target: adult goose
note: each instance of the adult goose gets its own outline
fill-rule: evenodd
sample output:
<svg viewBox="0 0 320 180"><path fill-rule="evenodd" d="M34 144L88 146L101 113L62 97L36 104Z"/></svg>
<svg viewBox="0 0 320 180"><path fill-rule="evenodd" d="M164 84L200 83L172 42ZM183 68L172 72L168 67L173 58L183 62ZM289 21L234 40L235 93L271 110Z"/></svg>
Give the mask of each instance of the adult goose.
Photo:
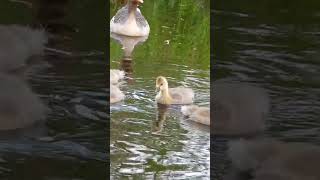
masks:
<svg viewBox="0 0 320 180"><path fill-rule="evenodd" d="M150 28L148 23L142 14L138 7L139 3L143 3L143 0L128 0L128 3L117 12L115 16L111 19L110 24L110 31L113 33L129 36L146 36L150 33Z"/></svg>

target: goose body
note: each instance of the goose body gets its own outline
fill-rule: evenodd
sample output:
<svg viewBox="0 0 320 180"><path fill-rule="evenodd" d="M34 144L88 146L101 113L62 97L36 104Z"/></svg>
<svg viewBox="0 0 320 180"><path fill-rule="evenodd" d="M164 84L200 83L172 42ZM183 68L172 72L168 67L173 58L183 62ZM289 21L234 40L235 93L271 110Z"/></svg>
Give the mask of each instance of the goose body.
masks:
<svg viewBox="0 0 320 180"><path fill-rule="evenodd" d="M128 1L127 5L121 8L111 20L110 23L110 32L123 35L130 36L146 36L150 33L150 28L148 23L142 14L138 7L138 3L143 3L143 1L141 0L128 0Z"/></svg>
<svg viewBox="0 0 320 180"><path fill-rule="evenodd" d="M15 70L20 68L26 65L28 59L33 56L42 54L45 48L48 38L44 30L40 30L32 29L28 27L17 25L0 25L0 72L7 72Z"/></svg>
<svg viewBox="0 0 320 180"><path fill-rule="evenodd" d="M191 120L195 122L210 126L210 108L206 107L201 107L194 105L190 105L188 106L182 106L181 109L182 114L189 117L190 119Z"/></svg>
<svg viewBox="0 0 320 180"><path fill-rule="evenodd" d="M168 83L165 77L161 76L158 76L156 82L156 87L159 91L155 98L157 103L169 105L172 104L189 104L193 103L194 95L194 93L192 89L183 87L171 88L168 87Z"/></svg>
<svg viewBox="0 0 320 180"><path fill-rule="evenodd" d="M264 89L245 84L237 83L233 83L217 82L213 84L213 124L211 125L211 129L213 134L227 135L234 135L251 134L258 133L263 131L265 127L265 121L267 114L269 111L269 98L267 93Z"/></svg>
<svg viewBox="0 0 320 180"><path fill-rule="evenodd" d="M23 81L17 77L4 74L0 73L0 82L1 86L0 91L0 130L10 130L23 128L31 125L41 120L44 120L46 113L47 109L45 105L41 101L39 97L31 91L31 90L24 81Z"/></svg>

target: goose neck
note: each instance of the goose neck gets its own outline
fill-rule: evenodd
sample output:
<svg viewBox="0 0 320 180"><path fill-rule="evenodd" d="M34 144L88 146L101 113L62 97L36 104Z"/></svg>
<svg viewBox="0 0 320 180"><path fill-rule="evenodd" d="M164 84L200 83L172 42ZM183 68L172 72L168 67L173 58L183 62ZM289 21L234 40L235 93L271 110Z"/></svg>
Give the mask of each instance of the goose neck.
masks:
<svg viewBox="0 0 320 180"><path fill-rule="evenodd" d="M161 91L161 96L162 94L163 99L166 103L167 105L167 103L170 104L172 100L172 98L170 94L168 89L165 89Z"/></svg>
<svg viewBox="0 0 320 180"><path fill-rule="evenodd" d="M133 13L137 10L138 4L139 3L134 2L130 2L129 0L128 4L128 8L129 14L132 13Z"/></svg>

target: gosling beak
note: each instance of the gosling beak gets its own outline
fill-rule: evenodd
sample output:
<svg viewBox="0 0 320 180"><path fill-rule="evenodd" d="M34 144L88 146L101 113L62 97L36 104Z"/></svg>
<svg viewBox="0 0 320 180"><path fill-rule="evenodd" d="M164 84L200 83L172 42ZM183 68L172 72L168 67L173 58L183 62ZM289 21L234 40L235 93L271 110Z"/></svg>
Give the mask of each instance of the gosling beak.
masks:
<svg viewBox="0 0 320 180"><path fill-rule="evenodd" d="M156 86L156 90L155 91L156 93L159 92L160 88L159 86Z"/></svg>

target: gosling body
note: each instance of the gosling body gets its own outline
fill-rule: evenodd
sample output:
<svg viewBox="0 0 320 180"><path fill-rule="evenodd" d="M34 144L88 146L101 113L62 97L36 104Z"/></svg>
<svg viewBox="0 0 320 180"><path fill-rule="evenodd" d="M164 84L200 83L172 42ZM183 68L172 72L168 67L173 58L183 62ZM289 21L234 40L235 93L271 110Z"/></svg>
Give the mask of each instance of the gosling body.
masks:
<svg viewBox="0 0 320 180"><path fill-rule="evenodd" d="M110 84L110 102L111 104L119 102L123 100L124 100L125 96L123 92L120 90L118 86Z"/></svg>
<svg viewBox="0 0 320 180"><path fill-rule="evenodd" d="M206 107L201 107L194 105L190 105L188 106L182 106L181 109L182 114L189 117L189 119L195 122L209 126L210 126L210 108Z"/></svg>
<svg viewBox="0 0 320 180"><path fill-rule="evenodd" d="M110 72L110 82L111 84L115 84L119 83L120 80L124 79L125 75L125 72L120 70L115 69L111 69Z"/></svg>

